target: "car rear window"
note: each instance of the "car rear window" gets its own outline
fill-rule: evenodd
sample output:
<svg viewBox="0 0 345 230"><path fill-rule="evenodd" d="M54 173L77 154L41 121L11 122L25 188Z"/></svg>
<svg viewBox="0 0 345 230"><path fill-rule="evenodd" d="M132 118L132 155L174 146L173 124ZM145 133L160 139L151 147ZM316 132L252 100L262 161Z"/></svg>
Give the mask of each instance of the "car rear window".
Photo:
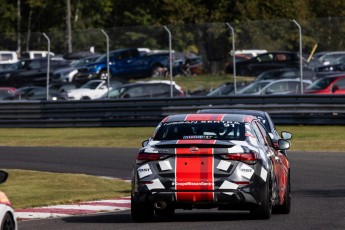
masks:
<svg viewBox="0 0 345 230"><path fill-rule="evenodd" d="M189 140L187 139L193 140L197 139L204 140L211 140L209 139L218 140L245 140L245 128L244 123L239 122L219 121L182 121L180 122L169 122L161 123L156 132L153 139L156 140Z"/></svg>

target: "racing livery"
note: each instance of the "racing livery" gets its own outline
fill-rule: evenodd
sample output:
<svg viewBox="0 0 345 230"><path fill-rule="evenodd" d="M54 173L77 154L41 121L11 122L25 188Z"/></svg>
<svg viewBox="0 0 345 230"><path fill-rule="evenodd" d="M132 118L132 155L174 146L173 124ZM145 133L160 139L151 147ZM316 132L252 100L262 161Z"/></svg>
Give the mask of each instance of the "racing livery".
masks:
<svg viewBox="0 0 345 230"><path fill-rule="evenodd" d="M182 114L168 116L159 124L150 140L142 142L144 147L139 150L133 170L131 201L131 210L132 218L136 221L152 221L154 214L161 216L173 216L175 209L212 208L217 208L221 210L249 210L255 217L265 219L270 218L272 210L282 213L290 213L290 169L288 160L279 150L289 149L290 144L288 140L279 139L277 145L274 144L269 134L257 118L253 116L238 114Z"/></svg>

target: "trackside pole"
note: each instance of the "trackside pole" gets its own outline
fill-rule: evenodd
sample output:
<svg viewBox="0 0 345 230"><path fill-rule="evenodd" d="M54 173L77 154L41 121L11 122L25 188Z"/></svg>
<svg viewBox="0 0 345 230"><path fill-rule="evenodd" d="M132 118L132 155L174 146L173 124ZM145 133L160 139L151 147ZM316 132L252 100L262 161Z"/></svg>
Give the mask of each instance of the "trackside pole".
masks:
<svg viewBox="0 0 345 230"><path fill-rule="evenodd" d="M168 26L164 26L164 29L168 32L169 36L169 69L170 85L170 97L173 97L173 91L172 74L173 69L172 58L173 60L172 55L172 38L170 30L166 27Z"/></svg>
<svg viewBox="0 0 345 230"><path fill-rule="evenodd" d="M50 40L48 36L44 33L43 32L43 36L47 39L48 45L47 62L47 69L46 90L46 99L48 102L49 98L49 83L50 67Z"/></svg>
<svg viewBox="0 0 345 230"><path fill-rule="evenodd" d="M299 47L300 63L300 84L301 92L300 90L301 94L305 93L303 91L303 66L302 62L303 58L302 53L302 30L300 25L295 19L291 20L296 24L299 30Z"/></svg>
<svg viewBox="0 0 345 230"><path fill-rule="evenodd" d="M232 26L228 23L226 23L227 27L231 30L232 36L232 49L233 53L232 51L233 61L233 69L234 85L234 93L237 94L237 90L236 83L237 85L236 74L236 65L235 48L235 43L234 30Z"/></svg>
<svg viewBox="0 0 345 230"><path fill-rule="evenodd" d="M102 29L101 32L105 35L106 39L107 49L107 88L108 88L107 92L107 96L108 100L110 98L109 93L110 95L110 75L109 60L110 62L109 57L109 37L106 32Z"/></svg>

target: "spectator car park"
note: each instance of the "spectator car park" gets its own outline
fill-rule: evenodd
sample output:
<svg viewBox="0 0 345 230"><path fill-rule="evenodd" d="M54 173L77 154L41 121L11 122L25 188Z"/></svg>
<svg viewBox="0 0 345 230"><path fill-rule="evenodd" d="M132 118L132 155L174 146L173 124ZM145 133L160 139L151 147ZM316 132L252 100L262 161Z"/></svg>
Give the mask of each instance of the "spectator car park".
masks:
<svg viewBox="0 0 345 230"><path fill-rule="evenodd" d="M17 220L17 216L13 207L9 199L5 193L1 191L0 192L0 229L3 230L16 230L18 229ZM6 181L8 177L8 173L2 170L0 170L0 183L4 183Z"/></svg>
<svg viewBox="0 0 345 230"><path fill-rule="evenodd" d="M131 201L131 214L133 219L140 222L151 221L154 215L166 217L174 214L175 209L194 209L218 208L222 210L249 210L255 218L266 219L270 218L272 211L286 214L290 213L290 165L287 158L279 151L288 149L290 145L289 141L282 139L278 140L278 146L274 146L273 142L269 134L259 120L255 116L232 114L179 114L166 117L157 127L152 137L148 140L143 142L143 147L139 150L133 170Z"/></svg>
<svg viewBox="0 0 345 230"><path fill-rule="evenodd" d="M170 97L171 93L171 88L170 81L158 81L153 80L153 81L140 82L125 84L119 86L109 91L109 95L106 93L99 99L106 99L109 97L109 99L124 98L153 98L166 97ZM183 89L173 81L172 83L173 95L174 97L178 96L185 96Z"/></svg>

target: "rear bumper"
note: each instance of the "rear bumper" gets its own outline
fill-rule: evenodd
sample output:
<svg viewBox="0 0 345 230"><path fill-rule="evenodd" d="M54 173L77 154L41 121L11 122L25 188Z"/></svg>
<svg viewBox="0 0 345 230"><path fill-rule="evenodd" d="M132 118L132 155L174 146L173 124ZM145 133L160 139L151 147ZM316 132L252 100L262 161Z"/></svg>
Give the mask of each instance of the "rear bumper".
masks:
<svg viewBox="0 0 345 230"><path fill-rule="evenodd" d="M158 190L152 190L144 193L137 192L132 195L134 199L140 202L150 202L148 203L164 202L177 208L191 209L196 208L214 208L234 210L247 210L261 202L251 194L239 190L219 191L213 191L213 201L204 201L194 202L178 201L176 198L176 191ZM178 191L180 192L193 193L200 193L200 191Z"/></svg>

